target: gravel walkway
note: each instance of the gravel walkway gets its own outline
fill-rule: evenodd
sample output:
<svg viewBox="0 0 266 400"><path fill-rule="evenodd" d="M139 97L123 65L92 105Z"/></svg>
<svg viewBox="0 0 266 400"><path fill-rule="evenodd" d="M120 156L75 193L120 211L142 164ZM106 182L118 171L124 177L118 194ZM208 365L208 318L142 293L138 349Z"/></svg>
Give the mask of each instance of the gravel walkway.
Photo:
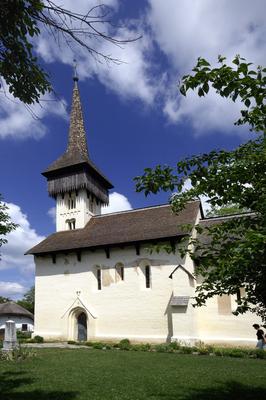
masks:
<svg viewBox="0 0 266 400"><path fill-rule="evenodd" d="M22 347L39 348L69 348L73 349L82 348L91 349L87 346L83 345L79 345L69 344L66 342L56 342L52 343L25 343L21 344Z"/></svg>

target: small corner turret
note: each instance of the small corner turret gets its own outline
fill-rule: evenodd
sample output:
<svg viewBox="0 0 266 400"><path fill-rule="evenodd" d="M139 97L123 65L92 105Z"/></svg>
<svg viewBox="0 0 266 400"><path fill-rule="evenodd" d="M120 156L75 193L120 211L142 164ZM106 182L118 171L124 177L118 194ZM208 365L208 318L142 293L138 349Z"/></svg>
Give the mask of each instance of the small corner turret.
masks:
<svg viewBox="0 0 266 400"><path fill-rule="evenodd" d="M56 199L56 230L59 231L72 229L83 228L92 216L97 214L101 214L101 206L109 204L109 189L114 187L92 162L89 156L82 109L78 85L78 79L75 72L71 111L70 118L70 123L67 148L64 154L54 162L41 174L47 178L49 196Z"/></svg>

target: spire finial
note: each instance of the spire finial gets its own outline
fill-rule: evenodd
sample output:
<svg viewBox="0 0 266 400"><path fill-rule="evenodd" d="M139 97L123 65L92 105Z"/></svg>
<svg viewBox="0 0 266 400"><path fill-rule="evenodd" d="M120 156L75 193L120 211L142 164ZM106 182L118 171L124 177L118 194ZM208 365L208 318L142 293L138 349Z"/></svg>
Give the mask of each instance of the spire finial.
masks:
<svg viewBox="0 0 266 400"><path fill-rule="evenodd" d="M73 78L74 82L78 82L79 79L77 73L77 60L75 59L73 59L73 70L74 74Z"/></svg>

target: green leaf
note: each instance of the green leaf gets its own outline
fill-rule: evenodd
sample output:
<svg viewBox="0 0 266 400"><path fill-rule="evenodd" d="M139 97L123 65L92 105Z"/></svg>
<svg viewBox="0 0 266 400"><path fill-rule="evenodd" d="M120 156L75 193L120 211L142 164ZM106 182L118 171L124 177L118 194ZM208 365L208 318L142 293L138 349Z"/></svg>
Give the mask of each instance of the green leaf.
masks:
<svg viewBox="0 0 266 400"><path fill-rule="evenodd" d="M181 94L184 96L186 96L186 90L184 85L181 85L179 89Z"/></svg>
<svg viewBox="0 0 266 400"><path fill-rule="evenodd" d="M209 86L207 82L204 83L202 88L205 93L207 94L209 91Z"/></svg>
<svg viewBox="0 0 266 400"><path fill-rule="evenodd" d="M202 88L200 87L198 91L198 95L201 97L204 96L204 92Z"/></svg>

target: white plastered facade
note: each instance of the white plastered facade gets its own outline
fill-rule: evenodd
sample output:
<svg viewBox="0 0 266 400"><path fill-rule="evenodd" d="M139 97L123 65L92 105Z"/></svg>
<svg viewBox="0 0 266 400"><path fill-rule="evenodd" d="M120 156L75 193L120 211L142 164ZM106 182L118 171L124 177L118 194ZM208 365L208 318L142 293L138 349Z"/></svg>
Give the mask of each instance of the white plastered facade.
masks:
<svg viewBox="0 0 266 400"><path fill-rule="evenodd" d="M97 202L96 198L89 195L86 190L82 189L77 191L73 191L63 194L58 194L56 198L56 231L62 231L70 229L74 229L83 228L90 219L92 215L96 215L101 213L101 207L100 202Z"/></svg>
<svg viewBox="0 0 266 400"><path fill-rule="evenodd" d="M245 345L255 343L252 325L254 317L248 314L236 317L231 312L235 306L234 298L221 299L214 298L209 301L206 307L194 308L192 304L197 283L191 275L195 269L192 261L188 256L183 260L177 250L175 254L168 254L164 252L150 254L146 246L142 245L138 256L134 246L110 248L110 259L106 255L104 249L82 251L80 262L75 252L66 254L58 253L54 264L50 255L35 257L36 271L35 335L43 336L47 340L77 340L77 318L80 313L86 313L87 340L106 340L115 341L127 338L136 342L161 342L177 340L190 343L200 340L207 343L225 343L237 345ZM189 296L188 306L170 305L174 296ZM150 288L146 288L145 266L150 266ZM116 265L124 266L124 280L117 276ZM101 290L98 290L97 269L101 270ZM175 268L180 264L183 268Z"/></svg>
<svg viewBox="0 0 266 400"><path fill-rule="evenodd" d="M6 321L11 320L15 322L16 328L18 330L22 330L22 324L23 326L23 330L26 331L31 332L35 329L34 328L33 320L25 316L17 316L13 315L7 316L9 315L2 315L4 316L0 316L0 330L5 329L5 325Z"/></svg>
<svg viewBox="0 0 266 400"><path fill-rule="evenodd" d="M83 326L87 340L119 340L125 338L138 342L161 342L173 340L181 340L192 343L198 340L206 342L245 344L254 343L253 316L248 314L236 317L231 314L235 304L232 298L222 299L212 298L204 308L192 308L193 299L197 283L192 276L194 269L193 261L188 257L181 259L177 248L175 254L163 252L150 254L147 248L149 243L143 244L138 248L128 245L104 248L104 242L102 248L86 249L77 249L79 253L61 250L51 254L35 256L36 271L35 302L35 335L43 336L47 340L78 340L79 324ZM101 204L105 204L108 191L113 187L91 164L86 146L86 138L76 78L75 77L70 124L68 150L44 174L51 183L58 178L61 185L50 186L58 189L49 192L56 200L56 231L62 231L72 229L83 228L93 215L101 214ZM173 299L189 298L187 305L174 305ZM87 186L79 183L81 173L92 174L86 181ZM128 244L127 231L123 232L123 225L117 228ZM147 289L147 279L145 272L148 265L150 273L150 287ZM123 268L123 280L116 269L118 262ZM71 165L64 163L64 157L71 160L75 168L71 169ZM72 178L70 187L67 177L68 173ZM135 243L143 243L138 238L134 238ZM76 156L80 152L82 164ZM101 280L101 287L99 291L99 273ZM69 193L69 187L77 190Z"/></svg>

